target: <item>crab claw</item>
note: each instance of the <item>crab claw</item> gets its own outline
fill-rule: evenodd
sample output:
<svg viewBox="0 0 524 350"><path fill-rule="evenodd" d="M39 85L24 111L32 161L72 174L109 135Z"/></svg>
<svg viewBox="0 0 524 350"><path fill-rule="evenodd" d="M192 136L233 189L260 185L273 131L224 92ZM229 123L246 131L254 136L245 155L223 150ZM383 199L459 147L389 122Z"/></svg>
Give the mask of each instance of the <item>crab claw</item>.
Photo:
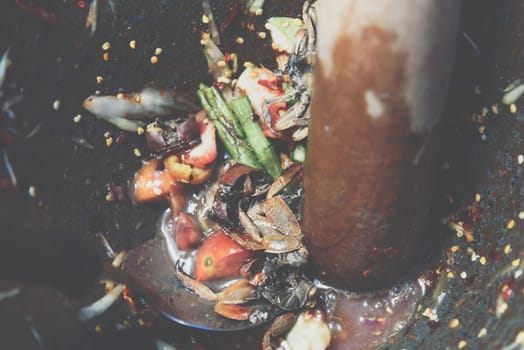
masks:
<svg viewBox="0 0 524 350"><path fill-rule="evenodd" d="M220 231L213 234L204 240L196 255L195 276L198 281L208 281L228 277L232 277L240 275L240 268L245 264L247 260L253 257L254 253L244 248L230 238L224 232Z"/></svg>
<svg viewBox="0 0 524 350"><path fill-rule="evenodd" d="M218 302L214 307L214 311L218 314L229 319L238 320L243 321L248 320L253 311L252 309L246 306L239 305L233 304L227 304L222 302Z"/></svg>

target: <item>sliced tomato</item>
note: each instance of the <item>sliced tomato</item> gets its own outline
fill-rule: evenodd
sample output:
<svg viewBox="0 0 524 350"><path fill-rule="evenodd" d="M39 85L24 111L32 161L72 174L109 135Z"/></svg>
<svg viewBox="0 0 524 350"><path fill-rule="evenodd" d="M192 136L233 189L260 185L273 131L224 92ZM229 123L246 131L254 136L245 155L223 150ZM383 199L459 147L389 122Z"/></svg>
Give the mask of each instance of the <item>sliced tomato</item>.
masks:
<svg viewBox="0 0 524 350"><path fill-rule="evenodd" d="M208 164L208 168L199 168L191 165L185 164L181 162L179 156L175 155L170 155L164 159L164 165L167 171L175 180L186 183L195 184L201 184L207 181L211 176L213 172L214 168L214 163Z"/></svg>
<svg viewBox="0 0 524 350"><path fill-rule="evenodd" d="M170 174L166 171L157 170L158 160L153 158L152 160L144 164L136 173L132 182L133 199L137 202L145 202L162 198L170 192L171 186L173 179Z"/></svg>
<svg viewBox="0 0 524 350"><path fill-rule="evenodd" d="M169 201L170 209L174 219L177 217L179 213L185 210L187 204L186 197L186 192L184 183L174 181L171 187L169 195L167 196Z"/></svg>
<svg viewBox="0 0 524 350"><path fill-rule="evenodd" d="M191 215L183 212L180 212L175 219L174 226L174 233L175 239L178 249L183 250L189 250L195 248L200 242L203 236L202 233L195 220Z"/></svg>
<svg viewBox="0 0 524 350"><path fill-rule="evenodd" d="M211 121L207 117L203 110L196 115L196 120L199 130L201 143L181 155L181 159L182 163L199 168L206 168L210 163L214 162L217 156L217 149L215 128Z"/></svg>
<svg viewBox="0 0 524 350"><path fill-rule="evenodd" d="M200 281L205 281L214 280L222 278L239 276L241 267L245 264L247 260L253 257L255 253L242 247L222 231L218 231L204 240L196 255L195 274L196 279Z"/></svg>

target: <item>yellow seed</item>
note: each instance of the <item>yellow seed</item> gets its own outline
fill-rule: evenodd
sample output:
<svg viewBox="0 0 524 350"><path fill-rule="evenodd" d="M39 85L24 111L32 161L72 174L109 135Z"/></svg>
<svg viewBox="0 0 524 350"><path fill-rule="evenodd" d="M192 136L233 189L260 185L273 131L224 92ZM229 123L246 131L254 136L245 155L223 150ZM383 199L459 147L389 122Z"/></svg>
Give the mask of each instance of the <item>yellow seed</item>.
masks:
<svg viewBox="0 0 524 350"><path fill-rule="evenodd" d="M480 338L481 338L487 335L487 329L485 328L483 328L478 332L477 337Z"/></svg>
<svg viewBox="0 0 524 350"><path fill-rule="evenodd" d="M220 68L225 68L226 66L226 62L223 60L219 60L216 64L217 67Z"/></svg>
<svg viewBox="0 0 524 350"><path fill-rule="evenodd" d="M459 249L460 247L457 245L455 245L450 248L451 252L456 253Z"/></svg>
<svg viewBox="0 0 524 350"><path fill-rule="evenodd" d="M210 21L209 17L205 14L203 14L202 17L202 21L204 24L208 24Z"/></svg>
<svg viewBox="0 0 524 350"><path fill-rule="evenodd" d="M244 39L241 37L237 37L235 40L237 44L241 45L244 44Z"/></svg>
<svg viewBox="0 0 524 350"><path fill-rule="evenodd" d="M163 50L162 48L156 48L154 54L156 56L158 56L162 54Z"/></svg>
<svg viewBox="0 0 524 350"><path fill-rule="evenodd" d="M100 325L96 325L95 327L95 331L97 332L101 332L102 330L101 326Z"/></svg>
<svg viewBox="0 0 524 350"><path fill-rule="evenodd" d="M129 42L129 46L131 49L135 49L136 47L136 40L132 40Z"/></svg>
<svg viewBox="0 0 524 350"><path fill-rule="evenodd" d="M114 197L112 193L108 193L105 198L107 202L112 202L114 199Z"/></svg>
<svg viewBox="0 0 524 350"><path fill-rule="evenodd" d="M467 341L465 340L461 340L460 342L459 340L458 347L460 349L461 349L467 346Z"/></svg>
<svg viewBox="0 0 524 350"><path fill-rule="evenodd" d="M454 329L458 327L460 323L461 322L457 319L455 318L451 320L450 321L448 325L448 326L450 329Z"/></svg>
<svg viewBox="0 0 524 350"><path fill-rule="evenodd" d="M487 261L486 259L487 258L483 256L481 257L480 257L479 261L481 265L485 265Z"/></svg>
<svg viewBox="0 0 524 350"><path fill-rule="evenodd" d="M486 128L484 125L481 125L478 130L479 130L479 133L482 134L485 132Z"/></svg>
<svg viewBox="0 0 524 350"><path fill-rule="evenodd" d="M142 153L141 152L138 148L135 148L134 151L133 150L135 156L137 157L141 157Z"/></svg>
<svg viewBox="0 0 524 350"><path fill-rule="evenodd" d="M447 278L450 279L454 278L454 276L453 271L452 273L451 271L447 273Z"/></svg>
<svg viewBox="0 0 524 350"><path fill-rule="evenodd" d="M511 246L512 245L508 244L504 247L504 254L506 254L507 255L511 253L512 249L511 250Z"/></svg>
<svg viewBox="0 0 524 350"><path fill-rule="evenodd" d="M210 33L206 33L208 32L202 34L202 40L209 40L211 37Z"/></svg>
<svg viewBox="0 0 524 350"><path fill-rule="evenodd" d="M522 330L516 335L515 342L516 343L520 345L524 345L524 330Z"/></svg>
<svg viewBox="0 0 524 350"><path fill-rule="evenodd" d="M109 50L111 48L111 44L108 42L104 42L102 46L102 49L105 51Z"/></svg>
<svg viewBox="0 0 524 350"><path fill-rule="evenodd" d="M28 193L29 197L34 198L36 197L36 188L34 186L30 186L28 189Z"/></svg>
<svg viewBox="0 0 524 350"><path fill-rule="evenodd" d="M518 214L518 218L521 220L524 220L524 211L520 211Z"/></svg>
<svg viewBox="0 0 524 350"><path fill-rule="evenodd" d="M509 108L510 112L510 113L515 114L517 112L517 108L515 104L511 104Z"/></svg>
<svg viewBox="0 0 524 350"><path fill-rule="evenodd" d="M158 57L156 56L152 56L150 59L151 64L157 64L158 62Z"/></svg>
<svg viewBox="0 0 524 350"><path fill-rule="evenodd" d="M478 193L476 193L475 196L475 202L480 202L481 198L481 195Z"/></svg>
<svg viewBox="0 0 524 350"><path fill-rule="evenodd" d="M110 56L108 52L105 52L103 55L103 60L107 62L108 60L109 62Z"/></svg>
<svg viewBox="0 0 524 350"><path fill-rule="evenodd" d="M495 114L498 114L499 110L498 111L498 106L496 105L492 105L491 110L492 108L492 112Z"/></svg>
<svg viewBox="0 0 524 350"><path fill-rule="evenodd" d="M520 264L520 259L518 258L516 259L514 259L511 263L512 266L514 267L518 267Z"/></svg>
<svg viewBox="0 0 524 350"><path fill-rule="evenodd" d="M103 82L104 78L101 76L97 76L96 79L97 83L100 84Z"/></svg>
<svg viewBox="0 0 524 350"><path fill-rule="evenodd" d="M138 127L136 132L137 132L138 135L140 135L144 134L145 131L144 128L140 127Z"/></svg>
<svg viewBox="0 0 524 350"><path fill-rule="evenodd" d="M304 23L300 18L296 18L295 20L295 24L298 26L303 26L304 24Z"/></svg>
<svg viewBox="0 0 524 350"><path fill-rule="evenodd" d="M267 33L265 32L258 32L258 34L257 34L260 39L266 39L267 35Z"/></svg>
<svg viewBox="0 0 524 350"><path fill-rule="evenodd" d="M112 137L108 137L107 139L106 137L106 146L109 147L113 144L113 139Z"/></svg>
<svg viewBox="0 0 524 350"><path fill-rule="evenodd" d="M82 117L82 115L80 114L78 114L73 117L73 121L76 123L79 123L81 121Z"/></svg>
<svg viewBox="0 0 524 350"><path fill-rule="evenodd" d="M515 220L511 219L506 225L506 228L509 229L513 229L515 226Z"/></svg>

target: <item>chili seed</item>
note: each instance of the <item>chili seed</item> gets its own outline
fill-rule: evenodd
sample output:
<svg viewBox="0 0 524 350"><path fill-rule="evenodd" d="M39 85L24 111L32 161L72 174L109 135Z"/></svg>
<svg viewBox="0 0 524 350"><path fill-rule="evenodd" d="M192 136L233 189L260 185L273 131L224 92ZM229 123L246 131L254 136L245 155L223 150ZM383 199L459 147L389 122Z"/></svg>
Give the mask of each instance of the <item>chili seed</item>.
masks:
<svg viewBox="0 0 524 350"><path fill-rule="evenodd" d="M450 321L448 325L448 326L450 329L454 329L458 327L460 323L460 321L456 318L455 318L451 320Z"/></svg>
<svg viewBox="0 0 524 350"><path fill-rule="evenodd" d="M483 328L478 332L477 337L477 338L481 338L487 335L487 329L485 328Z"/></svg>

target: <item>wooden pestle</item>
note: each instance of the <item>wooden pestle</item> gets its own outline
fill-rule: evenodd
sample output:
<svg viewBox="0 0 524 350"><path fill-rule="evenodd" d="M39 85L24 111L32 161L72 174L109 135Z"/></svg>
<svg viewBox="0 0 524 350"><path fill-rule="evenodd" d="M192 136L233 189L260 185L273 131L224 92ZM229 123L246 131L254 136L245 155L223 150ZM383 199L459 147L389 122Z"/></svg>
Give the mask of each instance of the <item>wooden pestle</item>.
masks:
<svg viewBox="0 0 524 350"><path fill-rule="evenodd" d="M432 176L433 155L430 151L430 136L443 110L454 53L461 0L344 0L321 0L319 11L318 44L305 175L305 193L303 227L306 240L321 279L335 286L352 290L371 290L389 285L405 273L416 252L417 243L428 213L429 195L433 181Z"/></svg>

